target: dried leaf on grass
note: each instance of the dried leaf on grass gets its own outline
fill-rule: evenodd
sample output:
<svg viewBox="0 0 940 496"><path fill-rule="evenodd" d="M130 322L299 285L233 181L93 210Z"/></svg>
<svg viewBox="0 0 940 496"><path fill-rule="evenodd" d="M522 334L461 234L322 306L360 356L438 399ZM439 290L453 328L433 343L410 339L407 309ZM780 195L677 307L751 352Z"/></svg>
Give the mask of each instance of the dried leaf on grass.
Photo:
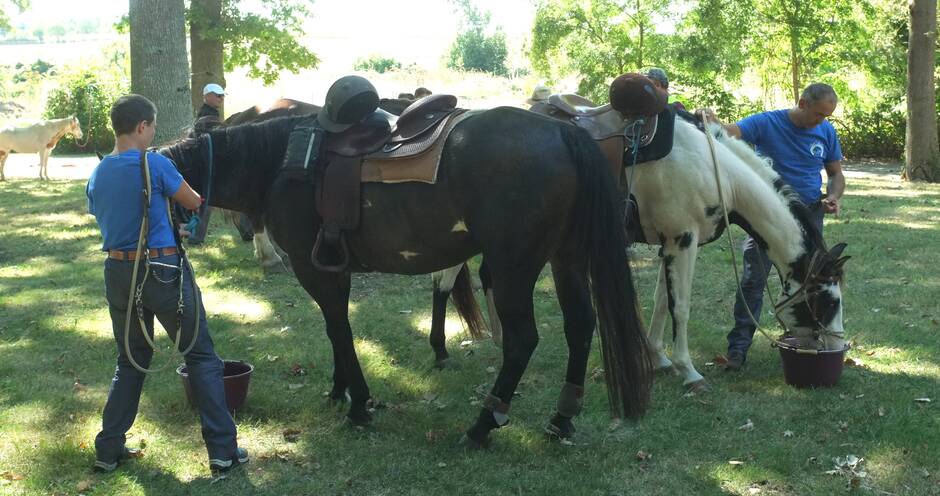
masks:
<svg viewBox="0 0 940 496"><path fill-rule="evenodd" d="M918 403L930 403L932 400L930 398L926 397L921 397L923 398L915 398L914 401Z"/></svg>
<svg viewBox="0 0 940 496"><path fill-rule="evenodd" d="M866 366L864 362L862 360L855 358L851 357L847 357L849 358L846 358L844 363L848 366L862 368Z"/></svg>
<svg viewBox="0 0 940 496"><path fill-rule="evenodd" d="M82 480L76 484L76 490L79 492L83 492L88 490L92 488L94 481L90 480Z"/></svg>
<svg viewBox="0 0 940 496"><path fill-rule="evenodd" d="M297 441L302 433L302 430L298 429L290 428L284 430L282 434L285 441L293 443Z"/></svg>
<svg viewBox="0 0 940 496"><path fill-rule="evenodd" d="M727 359L724 355L715 355L712 360L713 363L717 365L722 365L727 364L728 360Z"/></svg>
<svg viewBox="0 0 940 496"><path fill-rule="evenodd" d="M635 458L639 461L645 461L652 458L652 454L644 451L640 450L636 453Z"/></svg>
<svg viewBox="0 0 940 496"><path fill-rule="evenodd" d="M728 464L734 467L738 467L744 465L745 463L744 461L734 460L730 460L729 459Z"/></svg>
<svg viewBox="0 0 940 496"><path fill-rule="evenodd" d="M738 427L737 429L743 431L749 431L753 430L755 426L754 425L751 420L752 419L747 419L746 423Z"/></svg>
<svg viewBox="0 0 940 496"><path fill-rule="evenodd" d="M4 480L12 481L23 480L26 478L24 475L10 471L5 471L0 473L0 477Z"/></svg>
<svg viewBox="0 0 940 496"><path fill-rule="evenodd" d="M794 433L793 431L789 430L785 430L783 434L783 435L785 438L789 438L793 437Z"/></svg>

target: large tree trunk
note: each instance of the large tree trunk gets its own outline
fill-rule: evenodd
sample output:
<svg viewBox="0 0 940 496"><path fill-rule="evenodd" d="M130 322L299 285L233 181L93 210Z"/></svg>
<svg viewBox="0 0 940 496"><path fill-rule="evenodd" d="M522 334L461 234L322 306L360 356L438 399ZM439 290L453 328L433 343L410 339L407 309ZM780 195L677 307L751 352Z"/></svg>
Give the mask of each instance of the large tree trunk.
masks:
<svg viewBox="0 0 940 496"><path fill-rule="evenodd" d="M909 0L910 18L908 62L907 123L905 151L905 168L901 177L914 181L929 181L934 182L940 180L940 148L938 144L934 72L937 29L937 0Z"/></svg>
<svg viewBox="0 0 940 496"><path fill-rule="evenodd" d="M162 143L178 137L183 129L191 125L192 117L188 60L187 56L183 0L130 0L129 7L131 62L131 90L148 98L156 104L158 111L157 129L154 143Z"/></svg>
<svg viewBox="0 0 940 496"><path fill-rule="evenodd" d="M217 83L225 87L223 60L223 43L219 37L210 35L209 31L219 26L221 20L222 0L192 0L190 10L190 46L192 63L191 80L192 104L194 109L198 109L202 104L202 88L209 83ZM220 109L220 115L224 115L223 109Z"/></svg>

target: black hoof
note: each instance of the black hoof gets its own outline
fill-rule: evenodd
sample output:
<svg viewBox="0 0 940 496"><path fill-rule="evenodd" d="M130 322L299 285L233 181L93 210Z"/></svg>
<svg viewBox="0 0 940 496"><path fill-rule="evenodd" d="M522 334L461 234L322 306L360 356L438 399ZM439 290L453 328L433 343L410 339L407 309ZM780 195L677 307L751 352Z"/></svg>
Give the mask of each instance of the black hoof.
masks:
<svg viewBox="0 0 940 496"><path fill-rule="evenodd" d="M486 450L490 448L491 444L489 437L485 438L481 441L474 440L469 434L470 433L465 433L462 437L459 442L459 446L469 450L476 451Z"/></svg>
<svg viewBox="0 0 940 496"><path fill-rule="evenodd" d="M347 415L347 419L353 426L358 427L366 427L371 425L373 419L371 414L366 410L364 409L360 411L350 411Z"/></svg>
<svg viewBox="0 0 940 496"><path fill-rule="evenodd" d="M575 434L576 430L571 418L556 413L550 420L545 429L546 434L550 437L556 439L569 439Z"/></svg>

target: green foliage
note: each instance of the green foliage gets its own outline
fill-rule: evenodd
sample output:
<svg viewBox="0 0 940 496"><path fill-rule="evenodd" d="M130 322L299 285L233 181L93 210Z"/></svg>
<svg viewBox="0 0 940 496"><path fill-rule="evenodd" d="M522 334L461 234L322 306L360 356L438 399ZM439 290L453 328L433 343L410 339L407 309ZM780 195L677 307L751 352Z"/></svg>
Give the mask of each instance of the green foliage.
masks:
<svg viewBox="0 0 940 496"><path fill-rule="evenodd" d="M831 119L837 130L844 155L849 158L872 157L900 160L903 156L905 140L906 124L906 113L902 110L898 110L895 102L881 102L870 110L858 109L847 109L843 119Z"/></svg>
<svg viewBox="0 0 940 496"><path fill-rule="evenodd" d="M298 42L304 35L303 22L310 14L307 0L261 0L261 4L271 15L267 17L241 10L236 0L222 0L222 21L220 27L206 31L207 35L219 37L225 46L224 68L227 73L238 67L247 67L249 76L263 81L266 86L272 84L278 79L280 71L285 70L296 73L302 69L315 68L320 58ZM194 13L191 9L189 16L192 24Z"/></svg>
<svg viewBox="0 0 940 496"><path fill-rule="evenodd" d="M402 64L394 59L389 57L385 57L378 55L371 55L371 56L357 60L354 66L354 70L361 71L373 71L380 74L392 70L401 69Z"/></svg>
<svg viewBox="0 0 940 496"><path fill-rule="evenodd" d="M447 66L451 68L485 72L505 76L508 72L505 64L508 53L505 35L499 27L489 33L490 17L490 12L481 12L468 0L454 0L455 4L460 8L463 14L463 25L457 38L450 48L447 58Z"/></svg>
<svg viewBox="0 0 940 496"><path fill-rule="evenodd" d="M9 8L11 6L18 11L22 12L28 8L31 0L0 0L0 32L11 30Z"/></svg>
<svg viewBox="0 0 940 496"><path fill-rule="evenodd" d="M73 115L77 117L88 142L85 148L80 148L72 138L62 139L55 152L72 153L89 153L92 149L108 153L114 146L114 136L110 126L110 107L117 98L130 92L129 81L120 69L108 69L108 67L82 68L62 73L58 78L58 86L49 93L44 114L44 118L57 118Z"/></svg>
<svg viewBox="0 0 940 496"><path fill-rule="evenodd" d="M653 16L670 12L671 0L641 0L626 2L611 0L545 0L537 8L529 56L536 71L552 80L571 72L577 73L580 77L578 93L598 101L606 101L609 81L618 75L638 70L662 59L669 39L653 31Z"/></svg>
<svg viewBox="0 0 940 496"><path fill-rule="evenodd" d="M51 63L46 62L38 58L33 64L27 65L18 62L15 66L17 72L13 77L13 81L16 83L21 83L26 82L47 76L51 76L55 74L54 67Z"/></svg>

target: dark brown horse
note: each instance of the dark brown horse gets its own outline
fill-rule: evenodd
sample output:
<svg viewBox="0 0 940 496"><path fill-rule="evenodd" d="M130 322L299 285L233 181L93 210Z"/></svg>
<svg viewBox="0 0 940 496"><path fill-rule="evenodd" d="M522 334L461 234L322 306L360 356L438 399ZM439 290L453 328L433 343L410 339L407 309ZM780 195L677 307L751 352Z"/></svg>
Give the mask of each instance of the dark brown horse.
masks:
<svg viewBox="0 0 940 496"><path fill-rule="evenodd" d="M581 129L518 109L497 108L468 117L446 138L436 183L363 184L361 226L349 234L350 270L411 274L427 273L460 264L475 254L483 253L491 274L495 306L504 330L502 367L466 440L472 446L487 445L490 431L507 423L510 400L539 340L533 307L533 288L544 265L551 261L569 352L565 380L548 430L564 436L574 431L571 420L581 409L584 380L596 320L599 325L610 406L614 415L641 416L648 406L652 377L650 356L637 308L632 277L623 248L625 241L617 191L599 149ZM348 315L350 273L319 272L309 260L321 220L315 208L313 184L278 174L292 128L303 119L294 117L210 131L207 135L160 150L175 162L186 179L199 191L211 180L213 205L261 216L272 237L290 255L296 277L323 312L335 362L331 398L342 400L348 390L351 401L348 417L358 425L372 421L366 405L371 397L354 346ZM213 161L215 174L208 178L209 160Z"/></svg>

